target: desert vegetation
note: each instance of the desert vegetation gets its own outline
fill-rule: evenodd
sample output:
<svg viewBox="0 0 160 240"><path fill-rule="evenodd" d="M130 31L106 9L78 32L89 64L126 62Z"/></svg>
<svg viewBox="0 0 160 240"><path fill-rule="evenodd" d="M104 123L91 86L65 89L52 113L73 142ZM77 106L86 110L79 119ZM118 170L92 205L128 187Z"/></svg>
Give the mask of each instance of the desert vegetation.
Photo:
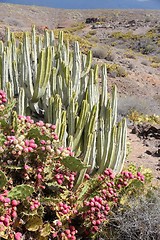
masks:
<svg viewBox="0 0 160 240"><path fill-rule="evenodd" d="M96 44L93 39L98 37L97 28L105 27L105 17L97 19L90 30L91 23L87 22L88 33L86 33L86 24L81 21L61 31L60 27L50 31L46 25L43 29L33 26L31 32L21 31L14 33L7 27L4 35L0 44L0 159L0 238L10 240L53 240L65 240L69 239L85 240L89 239L102 240L156 239L160 238L159 225L159 188L152 183L153 176L150 170L142 167L138 168L133 164L128 166L124 163L130 151L127 142L127 127L126 118L136 124L150 123L156 126L150 129L156 131L155 136L159 136L159 131L157 126L160 122L159 114L148 115L137 111L136 107L119 110L121 106L117 94L117 85L112 85L108 92L108 76L116 83L118 77L122 81L128 77L131 69L137 69L134 65L140 55L147 63L144 67L151 65L150 67L157 70L159 66L159 59L157 47L159 36L157 27L143 34L134 34L130 31L123 32L118 31L108 34L107 44ZM117 44L120 48L125 45L125 50L118 58L114 48ZM120 13L114 14L114 22L118 18ZM120 112L125 110L125 114L119 116ZM149 129L147 134L154 135ZM146 15L146 23L150 22ZM136 106L135 99L132 105ZM139 102L141 108L145 107ZM85 33L78 35L81 31Z"/></svg>
<svg viewBox="0 0 160 240"><path fill-rule="evenodd" d="M6 94L1 90L0 120L1 122L1 155L0 159L1 163L0 180L1 178L0 211L0 235L2 239L89 239L99 239L100 235L106 238L111 232L111 227L113 223L113 216L114 212L123 208L124 214L133 214L131 209L129 213L125 208L131 203L126 199L136 197L138 194L145 195L152 189L146 190L147 182L150 182L150 175L145 171L141 171L132 166L128 171L123 171L117 175L110 169L105 169L103 173L90 176L86 173L83 181L79 186L75 188L76 184L77 174L87 167L83 162L74 157L74 152L69 148L63 148L55 131L57 126L41 121L36 122L28 116L17 116L13 109L15 103L7 103ZM151 236L159 236L155 224L158 224L158 219L153 215L155 221L150 228ZM155 199L151 194L147 201L146 205ZM157 213L156 208L158 201L154 204L153 214ZM114 221L118 221L118 216L116 214ZM144 216L144 222L149 220ZM121 226L122 233L117 233L121 234L125 231ZM149 208L151 213L153 209ZM145 235L145 230L142 230Z"/></svg>

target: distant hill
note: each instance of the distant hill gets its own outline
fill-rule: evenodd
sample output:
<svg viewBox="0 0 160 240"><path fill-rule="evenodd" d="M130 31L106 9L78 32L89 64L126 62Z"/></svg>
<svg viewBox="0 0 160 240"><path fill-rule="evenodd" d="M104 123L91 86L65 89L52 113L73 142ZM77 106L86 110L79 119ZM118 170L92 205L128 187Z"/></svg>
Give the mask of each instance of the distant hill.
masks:
<svg viewBox="0 0 160 240"><path fill-rule="evenodd" d="M160 0L112 0L113 1L107 0L81 0L77 1L73 0L61 0L63 1L57 0L9 0L1 0L0 2L3 3L10 3L17 4L32 5L43 6L55 8L77 9L100 9L104 8L123 9L135 9L133 8L140 9L160 9Z"/></svg>

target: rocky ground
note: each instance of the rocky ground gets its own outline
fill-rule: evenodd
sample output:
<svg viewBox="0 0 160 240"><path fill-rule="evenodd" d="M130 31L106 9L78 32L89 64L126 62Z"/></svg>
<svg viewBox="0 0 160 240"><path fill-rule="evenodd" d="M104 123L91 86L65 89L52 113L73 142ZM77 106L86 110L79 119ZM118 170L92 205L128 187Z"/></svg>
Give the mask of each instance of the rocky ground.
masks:
<svg viewBox="0 0 160 240"><path fill-rule="evenodd" d="M38 33L46 27L49 29L72 29L72 34L79 36L89 42L93 51L94 62L100 65L105 62L112 66L108 74L108 79L109 91L114 84L117 85L119 94L118 109L120 115L126 115L130 109L134 109L145 114L156 114L160 115L160 26L160 11L130 10L73 10L55 9L31 6L14 5L6 4L0 4L0 38L3 39L6 26L10 26L10 30L18 32L25 31L30 31L32 24L36 25ZM139 166L143 165L152 169L155 181L158 183L160 166L160 139L159 132L160 126L156 126L158 135L153 134L145 136L139 134L139 131L145 131L145 129L137 129L134 135L131 129L128 129L128 139L130 143L131 152L127 161L132 162Z"/></svg>

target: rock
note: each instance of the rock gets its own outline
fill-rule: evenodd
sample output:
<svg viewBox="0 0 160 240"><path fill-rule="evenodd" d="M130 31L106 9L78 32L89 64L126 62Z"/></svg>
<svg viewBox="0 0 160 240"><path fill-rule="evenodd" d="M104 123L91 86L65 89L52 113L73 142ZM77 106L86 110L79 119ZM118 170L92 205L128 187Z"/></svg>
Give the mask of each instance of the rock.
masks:
<svg viewBox="0 0 160 240"><path fill-rule="evenodd" d="M135 26L136 25L136 21L135 20L132 20L128 21L128 24L131 26Z"/></svg>
<svg viewBox="0 0 160 240"><path fill-rule="evenodd" d="M95 23L99 21L99 18L95 18L94 17L90 18L87 18L85 22L86 24Z"/></svg>

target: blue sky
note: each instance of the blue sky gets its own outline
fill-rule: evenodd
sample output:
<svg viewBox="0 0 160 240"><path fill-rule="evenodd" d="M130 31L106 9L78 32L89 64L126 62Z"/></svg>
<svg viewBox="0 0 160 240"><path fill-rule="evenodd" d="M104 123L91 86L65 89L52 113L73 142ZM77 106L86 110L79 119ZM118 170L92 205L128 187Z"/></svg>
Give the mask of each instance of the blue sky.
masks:
<svg viewBox="0 0 160 240"><path fill-rule="evenodd" d="M7 3L5 2L12 3L22 4L31 5L36 5L52 7L59 8L70 8L79 9L104 8L120 8L125 9L132 8L151 9L160 9L160 0L76 0L78 1L74 0L0 0L1 3Z"/></svg>

